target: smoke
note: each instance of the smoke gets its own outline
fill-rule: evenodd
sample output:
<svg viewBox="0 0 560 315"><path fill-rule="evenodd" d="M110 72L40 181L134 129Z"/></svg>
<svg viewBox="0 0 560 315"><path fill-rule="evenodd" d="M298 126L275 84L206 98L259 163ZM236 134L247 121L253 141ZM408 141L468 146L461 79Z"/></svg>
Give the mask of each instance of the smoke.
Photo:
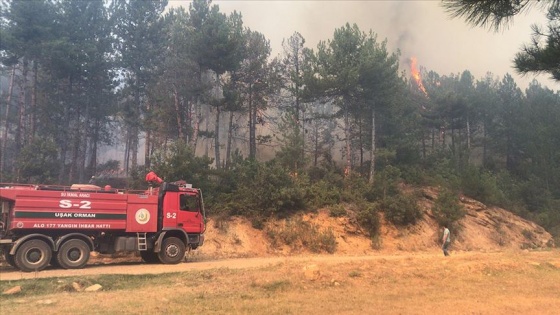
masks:
<svg viewBox="0 0 560 315"><path fill-rule="evenodd" d="M418 22L418 16L421 11L419 7L415 2L409 1L398 1L396 2L391 2L390 12L391 12L389 32L387 35L388 38L396 38L394 50L398 50L401 52L400 61L401 69L410 73L411 62L411 58L418 55L418 45L413 28Z"/></svg>

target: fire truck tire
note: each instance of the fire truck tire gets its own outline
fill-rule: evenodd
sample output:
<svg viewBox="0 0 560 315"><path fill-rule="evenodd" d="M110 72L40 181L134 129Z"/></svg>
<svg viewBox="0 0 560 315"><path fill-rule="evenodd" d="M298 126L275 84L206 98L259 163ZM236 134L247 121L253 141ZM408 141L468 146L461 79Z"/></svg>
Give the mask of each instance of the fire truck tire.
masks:
<svg viewBox="0 0 560 315"><path fill-rule="evenodd" d="M170 237L163 240L161 250L158 254L160 261L165 264L176 264L180 263L183 259L185 255L185 244L178 238L174 237Z"/></svg>
<svg viewBox="0 0 560 315"><path fill-rule="evenodd" d="M52 251L48 244L41 240L34 239L24 242L17 250L15 256L14 262L16 267L25 272L39 271L45 269L49 265L52 255Z"/></svg>
<svg viewBox="0 0 560 315"><path fill-rule="evenodd" d="M4 256L5 260L10 266L15 267L15 259L14 255L10 255L8 250L5 250L4 252Z"/></svg>
<svg viewBox="0 0 560 315"><path fill-rule="evenodd" d="M57 256L57 261L60 266L65 269L79 269L84 267L87 263L89 259L90 255L90 249L88 245L82 240L78 239L72 239L65 242L59 249Z"/></svg>
<svg viewBox="0 0 560 315"><path fill-rule="evenodd" d="M153 264L160 263L160 261L157 253L156 253L149 251L140 251L140 256L142 257L143 261L149 264Z"/></svg>

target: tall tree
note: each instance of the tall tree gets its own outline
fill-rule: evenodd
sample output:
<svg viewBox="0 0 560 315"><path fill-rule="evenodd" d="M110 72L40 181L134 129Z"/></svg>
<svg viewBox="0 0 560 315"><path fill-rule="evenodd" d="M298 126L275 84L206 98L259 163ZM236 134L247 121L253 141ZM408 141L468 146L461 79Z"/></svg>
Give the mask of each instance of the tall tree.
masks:
<svg viewBox="0 0 560 315"><path fill-rule="evenodd" d="M246 34L245 58L242 62L239 71L236 72L237 87L241 98L248 115L249 141L249 159L256 159L257 149L257 127L260 123L264 123L263 111L266 110L268 104L267 99L268 95L274 87L271 77L272 72L268 60L271 51L270 44L263 34L258 32L247 29Z"/></svg>
<svg viewBox="0 0 560 315"><path fill-rule="evenodd" d="M496 80L490 72L485 77L477 81L474 99L474 107L480 118L481 122L481 131L482 161L482 165L487 169L491 169L491 165L495 141L493 139L495 121L497 117L497 110L499 106L500 100L499 96L497 92L499 83L497 79Z"/></svg>
<svg viewBox="0 0 560 315"><path fill-rule="evenodd" d="M515 172L519 166L521 150L518 141L518 133L521 130L516 127L521 125L520 120L525 119L519 115L522 104L523 95L511 75L506 74L500 83L497 91L501 101L498 115L497 128L498 134L501 138L500 142L502 145L501 149L506 161L506 169L511 172Z"/></svg>
<svg viewBox="0 0 560 315"><path fill-rule="evenodd" d="M0 57L2 62L7 65L18 65L19 71L18 79L14 82L19 92L17 97L16 124L14 139L14 156L18 156L22 148L31 141L35 133L36 119L36 86L38 66L44 53L48 42L53 39L53 31L57 19L55 15L55 7L52 2L44 0L36 1L6 1L1 12L2 27L0 31Z"/></svg>
<svg viewBox="0 0 560 315"><path fill-rule="evenodd" d="M243 57L244 41L242 20L240 14L233 12L228 18L225 14L218 12L218 6L213 6L203 28L204 35L203 40L204 45L199 48L206 52L206 64L202 65L209 68L215 75L216 89L214 106L216 118L214 134L215 164L217 169L221 169L220 144L220 118L225 103L219 99L223 99L222 91L221 76L228 71L234 71L238 68Z"/></svg>
<svg viewBox="0 0 560 315"><path fill-rule="evenodd" d="M137 164L137 158L139 142L139 137L142 127L143 114L149 101L148 91L161 67L161 58L166 40L163 30L163 18L162 14L167 5L168 0L113 0L112 7L112 16L115 35L118 39L116 46L118 53L123 83L121 90L122 117L127 128L126 133L125 168L128 172L129 167L135 168Z"/></svg>
<svg viewBox="0 0 560 315"><path fill-rule="evenodd" d="M394 100L394 96L401 85L399 83L400 79L398 73L398 55L389 53L386 46L387 40L377 44L376 35L370 32L365 41L359 69L359 76L360 91L364 94L360 97L364 100L363 106L366 111L368 119L365 126L369 126L369 150L370 166L368 176L369 182L373 183L375 172L376 131L377 126L376 121L377 114L391 105Z"/></svg>
<svg viewBox="0 0 560 315"><path fill-rule="evenodd" d="M359 85L359 70L361 54L361 49L366 39L366 35L360 31L357 25L347 24L343 27L335 30L333 39L326 42L320 42L318 46L316 71L321 82L318 86L327 96L331 98L339 109L337 117L343 117L343 124L345 148L345 173L348 174L351 170L352 166L351 115L351 106L356 105L354 98L356 90Z"/></svg>
<svg viewBox="0 0 560 315"><path fill-rule="evenodd" d="M294 127L294 137L301 138L299 149L299 158L295 161L303 162L305 154L305 119L304 115L305 111L302 98L303 94L303 78L304 68L306 63L305 58L305 40L299 32L295 32L292 36L282 42L283 50L282 69L284 80L283 84L289 97L288 101L292 107L288 110L293 114L294 124L287 124Z"/></svg>

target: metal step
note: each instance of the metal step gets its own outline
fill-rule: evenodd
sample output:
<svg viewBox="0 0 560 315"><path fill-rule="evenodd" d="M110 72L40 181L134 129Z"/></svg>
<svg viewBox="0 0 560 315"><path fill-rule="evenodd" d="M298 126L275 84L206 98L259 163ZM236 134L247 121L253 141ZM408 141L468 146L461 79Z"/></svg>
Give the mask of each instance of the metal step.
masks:
<svg viewBox="0 0 560 315"><path fill-rule="evenodd" d="M147 245L146 232L138 232L137 234L138 246L138 250L141 251L146 251L147 249Z"/></svg>

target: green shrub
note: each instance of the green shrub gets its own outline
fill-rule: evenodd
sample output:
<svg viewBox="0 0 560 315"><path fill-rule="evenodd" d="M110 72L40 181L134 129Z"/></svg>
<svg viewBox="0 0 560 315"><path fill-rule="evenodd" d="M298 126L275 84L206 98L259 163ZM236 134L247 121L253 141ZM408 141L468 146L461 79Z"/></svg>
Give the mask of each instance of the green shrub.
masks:
<svg viewBox="0 0 560 315"><path fill-rule="evenodd" d="M357 213L357 220L359 224L363 229L367 231L372 239L379 234L381 225L378 209L378 204L372 203L367 206L361 210Z"/></svg>
<svg viewBox="0 0 560 315"><path fill-rule="evenodd" d="M401 180L401 174L400 169L389 165L383 169L377 172L375 176L375 182L372 189L372 195L367 199L371 201L376 200L386 200L386 199L396 195L399 193L398 184Z"/></svg>
<svg viewBox="0 0 560 315"><path fill-rule="evenodd" d="M383 203L383 207L385 214L385 218L390 222L396 225L403 226L411 224L415 224L422 216L421 210L418 206L415 197L401 194L402 195L393 196L387 199Z"/></svg>
<svg viewBox="0 0 560 315"><path fill-rule="evenodd" d="M362 200L366 198L366 196L371 195L373 186L368 182L367 178L361 177L358 173L353 173L345 179L344 184L344 188L342 192L342 198L341 198L343 202L354 203Z"/></svg>
<svg viewBox="0 0 560 315"><path fill-rule="evenodd" d="M337 245L336 238L332 230L329 229L322 231L315 225L302 219L300 216L287 220L283 225L276 227L268 227L266 230L266 236L270 239L272 244L276 246L283 244L287 245L295 249L306 248L313 252L324 252L333 253L336 249Z"/></svg>
<svg viewBox="0 0 560 315"><path fill-rule="evenodd" d="M425 185L427 184L426 175L426 171L420 167L415 165L413 166L406 166L400 167L401 171L401 176L403 180L409 184L418 185Z"/></svg>
<svg viewBox="0 0 560 315"><path fill-rule="evenodd" d="M459 198L455 193L448 189L442 189L434 203L432 208L432 212L436 221L440 226L455 227L456 229L456 222L465 216L466 212L463 207L459 202Z"/></svg>
<svg viewBox="0 0 560 315"><path fill-rule="evenodd" d="M306 192L307 188L305 183L300 183L299 178L292 178L287 170L274 163L267 164L251 163L242 167L240 170L246 169L238 178L237 189L227 194L222 194L220 197L223 207L227 208L230 214L243 215L250 218L267 218L273 216L287 216L306 207Z"/></svg>
<svg viewBox="0 0 560 315"><path fill-rule="evenodd" d="M332 217L342 217L346 216L347 212L345 208L342 204L334 204L336 205L331 205L329 208L329 215Z"/></svg>
<svg viewBox="0 0 560 315"><path fill-rule="evenodd" d="M473 166L466 168L461 177L461 188L464 194L472 198L482 202L488 205L497 205L504 202L502 201L506 198L500 189L495 176L488 172L482 171Z"/></svg>
<svg viewBox="0 0 560 315"><path fill-rule="evenodd" d="M321 180L317 182L310 185L306 192L307 206L313 209L323 208L321 207L336 205L340 203L342 198L342 194L341 193L342 189L325 180Z"/></svg>

